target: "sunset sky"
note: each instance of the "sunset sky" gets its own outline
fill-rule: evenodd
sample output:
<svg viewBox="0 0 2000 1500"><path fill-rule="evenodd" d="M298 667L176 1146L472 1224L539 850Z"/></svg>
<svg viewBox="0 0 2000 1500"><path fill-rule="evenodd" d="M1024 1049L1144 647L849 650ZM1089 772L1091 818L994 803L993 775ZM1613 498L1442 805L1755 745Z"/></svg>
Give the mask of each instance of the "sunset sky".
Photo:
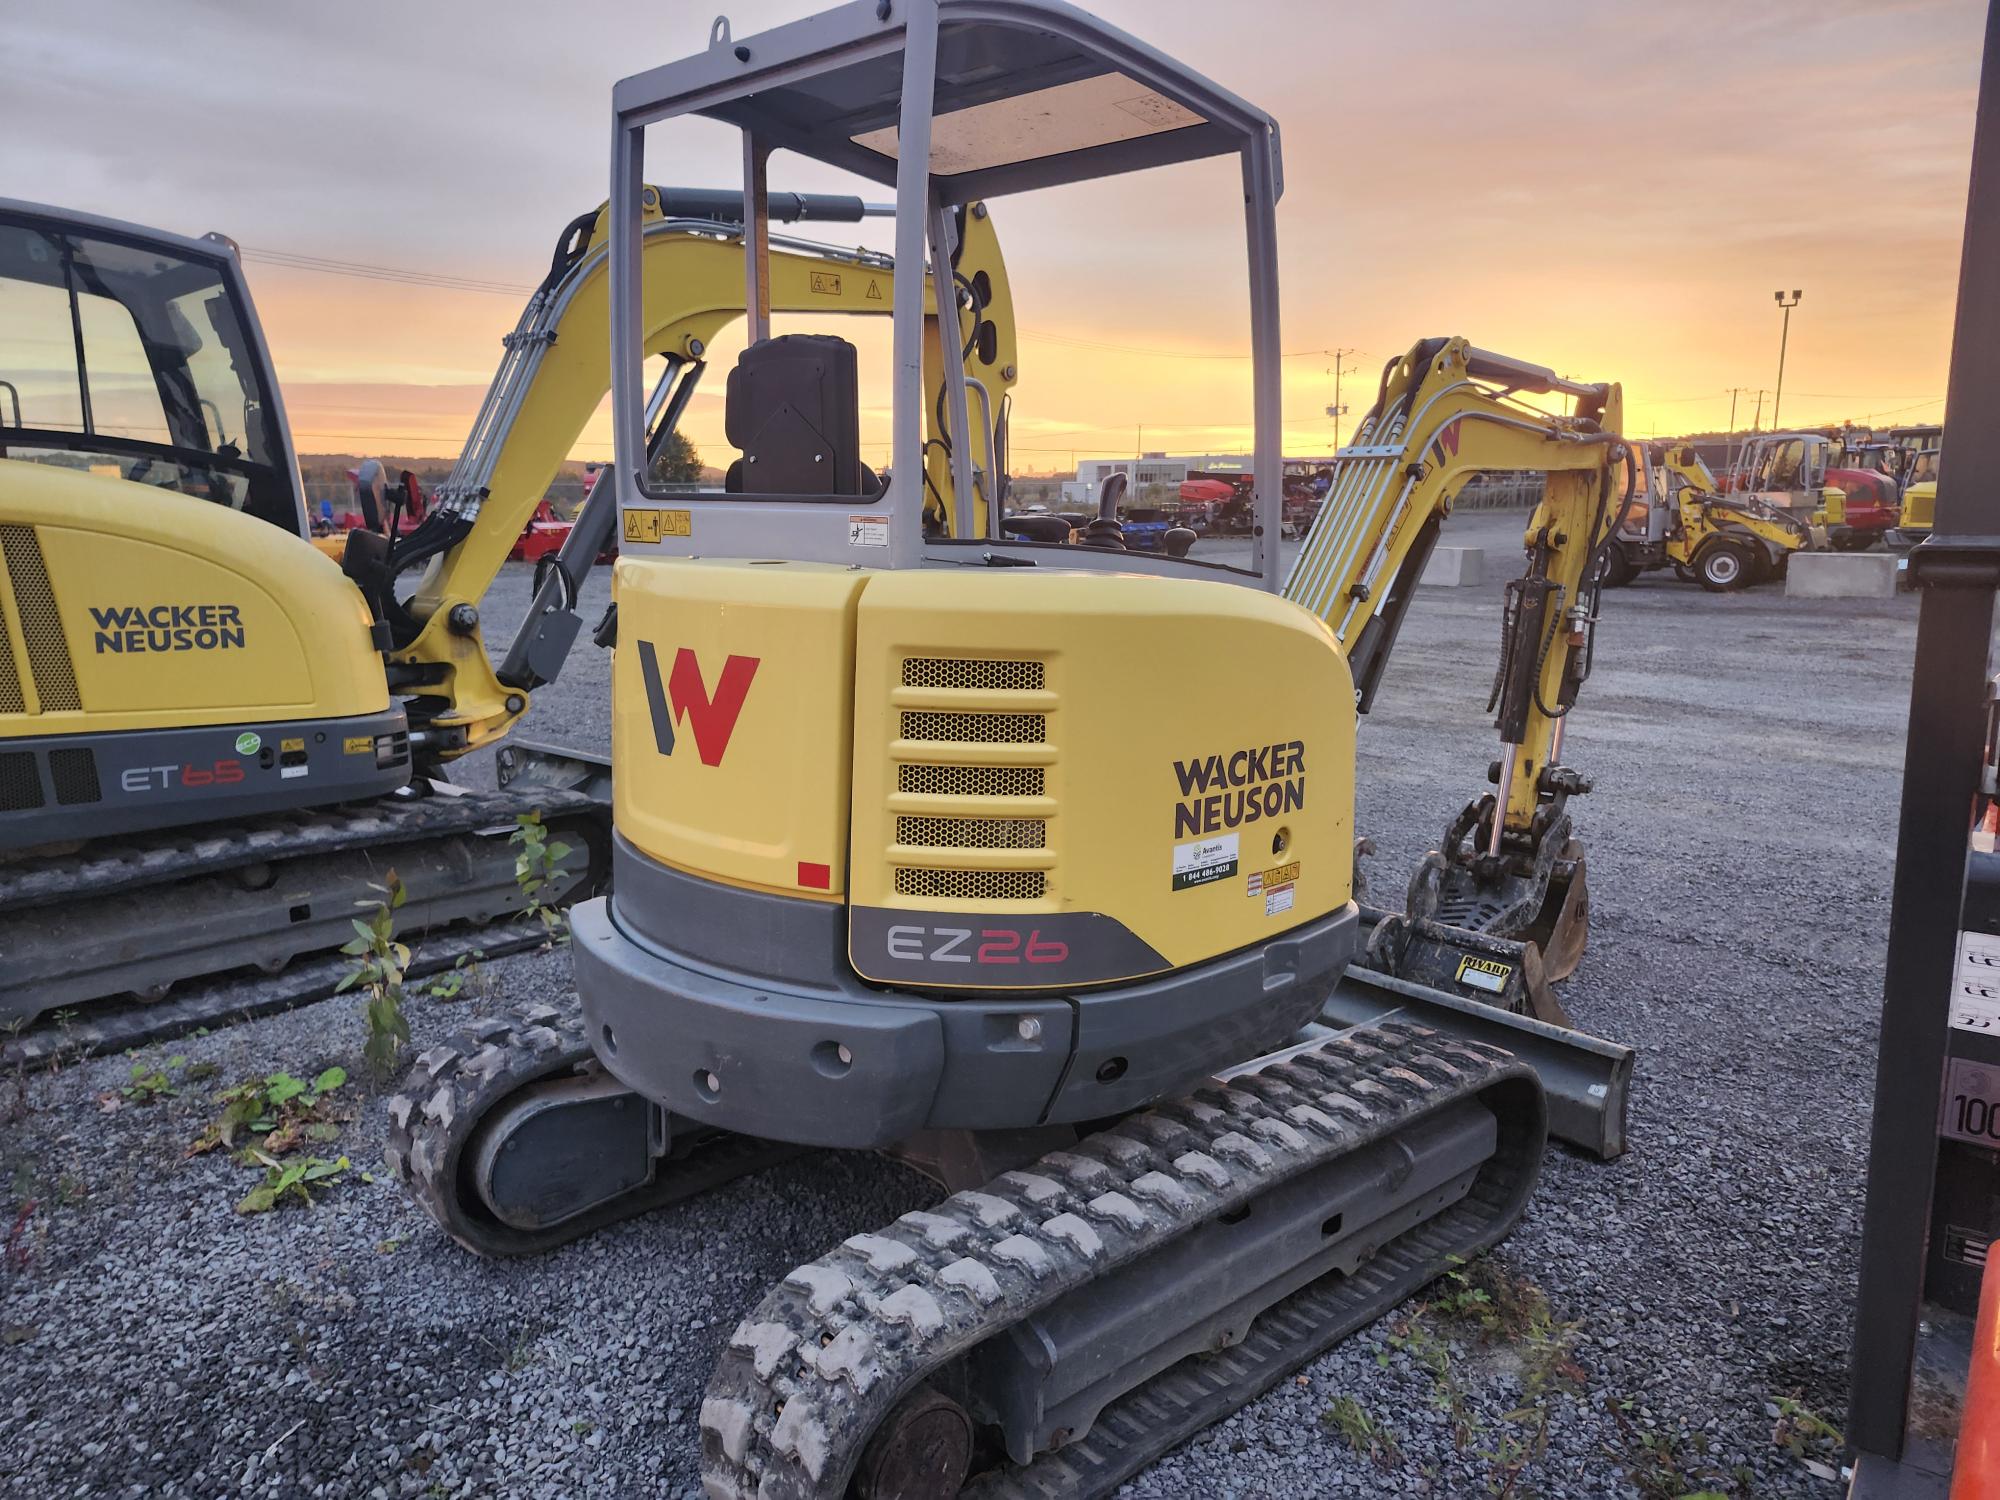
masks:
<svg viewBox="0 0 2000 1500"><path fill-rule="evenodd" d="M1352 349L1343 397L1358 416L1383 361L1425 335L1454 333L1581 378L1622 380L1632 432L1721 427L1741 386L1740 426L1778 373L1777 288L1802 288L1785 373L1785 422L1934 420L1941 415L1984 5L1820 0L1581 7L1570 3L1359 5L1313 0L1099 0L1094 9L1275 113L1282 126L1288 189L1280 206L1288 449L1329 450L1332 349ZM216 228L242 244L301 450L454 455L510 330L564 223L605 196L610 88L615 78L701 47L713 8L606 0L344 0L340 5L248 5L216 0L10 0L0 19L10 78L0 97L0 192L194 233ZM1016 470L1059 470L1093 454L1146 450L1223 451L1245 442L1249 410L1241 236L1232 165L1206 164L994 204L1021 313L1023 367L1015 426ZM699 122L653 132L646 176L654 182L726 186L734 173L733 135ZM305 270L267 258L273 252L478 283L495 290ZM728 7L737 37L813 10L812 0L739 0ZM721 454L718 378L684 424L705 455ZM849 189L829 171L779 157L773 187ZM887 226L827 226L819 238L886 244ZM600 411L573 456L605 457L610 427ZM855 325L867 380L887 330ZM886 437L886 411L865 414L865 443Z"/></svg>

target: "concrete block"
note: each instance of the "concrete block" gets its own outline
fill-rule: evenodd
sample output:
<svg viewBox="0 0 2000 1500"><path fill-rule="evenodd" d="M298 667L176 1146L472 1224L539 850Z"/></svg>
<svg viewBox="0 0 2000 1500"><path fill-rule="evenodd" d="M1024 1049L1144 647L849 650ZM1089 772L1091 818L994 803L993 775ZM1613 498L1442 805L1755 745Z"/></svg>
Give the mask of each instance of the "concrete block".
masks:
<svg viewBox="0 0 2000 1500"><path fill-rule="evenodd" d="M1483 567L1483 549L1470 547L1440 547L1434 550L1420 578L1420 586L1447 587L1472 587L1482 583Z"/></svg>
<svg viewBox="0 0 2000 1500"><path fill-rule="evenodd" d="M1787 598L1892 598L1897 593L1897 556L1887 552L1865 553L1802 552L1793 554L1788 561L1785 593Z"/></svg>

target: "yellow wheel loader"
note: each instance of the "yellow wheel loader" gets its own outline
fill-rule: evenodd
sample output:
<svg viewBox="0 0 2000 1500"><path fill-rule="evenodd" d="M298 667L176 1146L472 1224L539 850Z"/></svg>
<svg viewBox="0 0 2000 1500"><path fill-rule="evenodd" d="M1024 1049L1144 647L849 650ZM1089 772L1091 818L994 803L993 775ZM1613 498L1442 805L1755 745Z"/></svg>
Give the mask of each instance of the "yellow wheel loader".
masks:
<svg viewBox="0 0 2000 1500"><path fill-rule="evenodd" d="M1574 1138L1621 1093L1631 1054L1520 1013L1581 948L1586 889L1567 804L1589 784L1562 760L1562 732L1590 665L1596 566L1620 502L1620 391L1440 337L1391 361L1288 582L1282 573L1276 122L1253 106L1086 12L1046 0L867 0L746 38L718 19L703 52L617 84L608 241L616 503L613 892L573 911L577 1012L554 1005L481 1022L423 1054L391 1109L391 1164L452 1237L489 1255L533 1251L736 1175L778 1148L878 1148L928 1171L948 1195L790 1272L730 1332L699 1415L703 1481L713 1497L1099 1495L1511 1228L1532 1187L1558 1096ZM972 359L1001 336L963 255L987 198L1215 157L1239 167L1247 238L1256 519L1247 566L1124 550L1109 490L1082 546L1008 523L1004 430ZM1493 789L1469 801L1395 913L1355 901L1354 740L1452 498L1475 472L1546 475L1502 609ZM648 125L692 112L741 129L749 345L728 378L725 430L740 454L721 493L658 487L645 458L643 175ZM765 165L778 147L895 189L897 262L958 288L955 327L908 276L893 288L892 459L886 477L860 461L857 352L842 340L772 332ZM1556 416L1516 397L1562 397Z"/></svg>
<svg viewBox="0 0 2000 1500"><path fill-rule="evenodd" d="M564 229L553 265L513 333L466 450L426 518L397 541L358 530L338 567L312 546L279 390L233 246L218 235L197 240L41 206L0 201L0 863L0 1025L129 991L157 1001L174 982L249 965L269 971L347 940L352 914L393 866L412 895L399 918L407 930L507 917L522 905L509 838L519 812L537 808L571 852L546 896L559 902L600 882L609 848L604 807L545 766L503 795L463 793L443 782L450 761L501 738L560 667L578 631L577 585L613 532L615 505L588 505L565 550L543 570L526 624L497 669L482 639L478 603L609 382L604 238L596 210ZM656 452L699 380L706 341L742 308L741 232L705 193L646 187L641 256L652 271L640 335L659 372L645 442ZM780 308L873 315L885 311L894 270L883 256L780 239L765 295ZM967 355L1003 403L1016 358L1000 292L988 317L1006 322L1005 342ZM983 286L1005 288L997 242L983 219L967 237ZM792 197L785 218L861 218L858 198ZM174 1024L192 1026L236 999L196 993L175 999ZM159 1025L159 1007L131 1024Z"/></svg>
<svg viewBox="0 0 2000 1500"><path fill-rule="evenodd" d="M1791 553L1815 545L1812 524L1749 493L1722 493L1710 470L1689 444L1664 447L1628 441L1628 499L1603 562L1604 584L1622 587L1644 572L1669 567L1711 592L1731 592L1782 574Z"/></svg>

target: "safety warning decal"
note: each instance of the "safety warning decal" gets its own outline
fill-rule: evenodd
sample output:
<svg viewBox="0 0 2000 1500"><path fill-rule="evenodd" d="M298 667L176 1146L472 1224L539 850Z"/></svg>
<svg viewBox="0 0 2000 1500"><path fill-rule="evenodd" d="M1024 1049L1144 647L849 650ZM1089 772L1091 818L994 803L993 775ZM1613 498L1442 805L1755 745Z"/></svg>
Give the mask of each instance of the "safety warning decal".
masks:
<svg viewBox="0 0 2000 1500"><path fill-rule="evenodd" d="M343 753L347 755L367 754L373 752L376 745L372 736L363 735L361 736L348 736L343 739Z"/></svg>
<svg viewBox="0 0 2000 1500"><path fill-rule="evenodd" d="M1236 874L1239 866L1239 838L1234 833L1217 837L1179 844L1173 847L1172 872L1172 889L1178 891L1208 885Z"/></svg>
<svg viewBox="0 0 2000 1500"><path fill-rule="evenodd" d="M849 515L848 520L848 541L850 546L889 547L889 517L880 515Z"/></svg>
<svg viewBox="0 0 2000 1500"><path fill-rule="evenodd" d="M686 510L670 510L638 508L624 510L622 518L623 541L635 543L658 542L664 538L675 537L686 538L691 536L691 512Z"/></svg>
<svg viewBox="0 0 2000 1500"><path fill-rule="evenodd" d="M1252 898L1263 897L1265 914L1270 917L1289 911L1293 908L1295 887L1302 866L1297 861L1250 874L1246 878L1246 895Z"/></svg>
<svg viewBox="0 0 2000 1500"><path fill-rule="evenodd" d="M810 273L809 283L811 292L818 295L837 296L841 295L842 285L841 276L837 273L822 271L815 271Z"/></svg>

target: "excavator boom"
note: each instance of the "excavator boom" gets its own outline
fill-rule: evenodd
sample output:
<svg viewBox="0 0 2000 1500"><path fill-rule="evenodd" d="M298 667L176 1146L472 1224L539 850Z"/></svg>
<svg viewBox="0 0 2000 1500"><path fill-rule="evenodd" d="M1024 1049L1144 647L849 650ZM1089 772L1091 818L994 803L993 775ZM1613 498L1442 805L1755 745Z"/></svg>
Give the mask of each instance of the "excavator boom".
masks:
<svg viewBox="0 0 2000 1500"><path fill-rule="evenodd" d="M477 628L462 611L480 600L609 386L606 234L608 205L566 227L549 274L522 311L460 458L438 490L427 522L365 579L398 636L391 670L420 685L421 751L445 761L495 741L528 709L527 692L555 679L582 623L574 609L581 576L612 539L615 506L587 504L555 567L542 578L520 634L495 672ZM707 349L722 329L744 315L742 228L727 219L732 196L647 186L643 201L641 314L645 355L661 361L648 411L647 459L655 458L705 374ZM764 296L769 310L789 314L887 316L893 301L895 266L885 253L772 236ZM979 355L988 389L1002 402L1018 376L1018 356L1003 259L991 217L980 204L967 217L959 275L984 290L977 325L994 329ZM780 212L816 219L864 217L862 200L780 194L773 199ZM930 458L930 482L939 515L948 517L952 478L948 462ZM406 602L394 600L395 579L422 569ZM935 321L935 296L926 281L925 315ZM926 373L934 392L941 375L933 358ZM962 339L971 309L959 306ZM930 437L940 437L934 399Z"/></svg>

